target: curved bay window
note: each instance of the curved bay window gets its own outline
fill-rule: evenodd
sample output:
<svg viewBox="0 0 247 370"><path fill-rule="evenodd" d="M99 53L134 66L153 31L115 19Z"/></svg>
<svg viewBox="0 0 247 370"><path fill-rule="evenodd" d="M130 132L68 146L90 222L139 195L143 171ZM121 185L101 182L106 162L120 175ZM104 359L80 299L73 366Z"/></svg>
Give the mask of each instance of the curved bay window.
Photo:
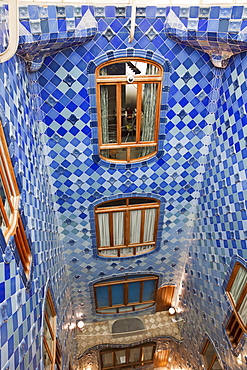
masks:
<svg viewBox="0 0 247 370"><path fill-rule="evenodd" d="M156 245L156 238L158 222L159 208L159 201L151 198L123 198L103 203L95 207L96 226L98 250L98 254L105 257L123 257L139 255L155 249Z"/></svg>
<svg viewBox="0 0 247 370"><path fill-rule="evenodd" d="M201 352L201 353L203 356L204 361L206 370L222 370L222 368L220 365L219 360L216 353L214 348L212 344L208 338L205 343Z"/></svg>
<svg viewBox="0 0 247 370"><path fill-rule="evenodd" d="M236 263L227 286L226 291L230 300L233 310L233 312L226 326L226 331L229 339L234 349L238 344L241 339L243 334L247 332L247 269L239 263Z"/></svg>
<svg viewBox="0 0 247 370"><path fill-rule="evenodd" d="M157 152L161 90L162 77L163 73L162 68L155 62L139 58L134 58L124 59L125 58L104 63L96 69L97 97L98 116L99 126L99 146L100 156L106 160L127 162L127 163L136 161L142 158L146 159Z"/></svg>
<svg viewBox="0 0 247 370"><path fill-rule="evenodd" d="M0 227L7 244L11 235L14 236L16 246L23 268L26 278L30 278L30 272L32 256L21 217L18 210L20 198L19 190L17 184L5 137L3 128L0 121Z"/></svg>
<svg viewBox="0 0 247 370"><path fill-rule="evenodd" d="M137 346L126 348L115 348L103 350L100 351L101 366L101 370L118 370L123 369L128 370L137 368L148 365L153 363L153 358L155 350L156 344L157 343L152 342L146 343Z"/></svg>
<svg viewBox="0 0 247 370"><path fill-rule="evenodd" d="M104 280L94 284L94 291L96 308L96 312L102 314L110 314L131 312L151 307L155 304L155 300L158 281L158 276L152 275L140 275L138 276L135 275L131 276L127 276Z"/></svg>

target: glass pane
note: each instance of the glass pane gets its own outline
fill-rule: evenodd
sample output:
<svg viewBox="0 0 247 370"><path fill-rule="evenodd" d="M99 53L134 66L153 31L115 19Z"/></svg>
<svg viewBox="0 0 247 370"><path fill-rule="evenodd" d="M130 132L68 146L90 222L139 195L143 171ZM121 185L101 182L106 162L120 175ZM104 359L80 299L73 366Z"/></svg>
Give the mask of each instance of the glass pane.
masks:
<svg viewBox="0 0 247 370"><path fill-rule="evenodd" d="M217 358L212 367L212 370L222 370L222 369L219 363L219 362Z"/></svg>
<svg viewBox="0 0 247 370"><path fill-rule="evenodd" d="M122 206L126 205L126 199L117 199L112 201L104 203L103 203L97 206L97 208L101 208Z"/></svg>
<svg viewBox="0 0 247 370"><path fill-rule="evenodd" d="M140 362L142 360L140 359L141 353L141 348L131 348L129 354L129 362L132 363Z"/></svg>
<svg viewBox="0 0 247 370"><path fill-rule="evenodd" d="M99 235L100 239L100 246L102 247L111 245L110 244L110 239L109 220L109 214L107 213L101 213L103 214L98 214Z"/></svg>
<svg viewBox="0 0 247 370"><path fill-rule="evenodd" d="M125 248L121 248L120 251L120 256L124 256L122 257L129 255L133 255L134 251L133 248L129 247Z"/></svg>
<svg viewBox="0 0 247 370"><path fill-rule="evenodd" d="M7 197L4 187L1 177L0 178L0 196L2 200L7 217L9 220L11 213L11 211L8 199L7 198Z"/></svg>
<svg viewBox="0 0 247 370"><path fill-rule="evenodd" d="M113 241L114 245L123 245L124 243L124 212L116 212L114 213L113 214L113 233L114 239Z"/></svg>
<svg viewBox="0 0 247 370"><path fill-rule="evenodd" d="M118 350L120 351L115 351L116 360L116 364L118 365L127 363L126 362L126 350Z"/></svg>
<svg viewBox="0 0 247 370"><path fill-rule="evenodd" d="M147 142L154 141L155 137L155 125L156 121L157 91L158 84L154 84L150 83L152 84L143 84L142 105L142 113L143 111L141 126L141 141L143 142Z"/></svg>
<svg viewBox="0 0 247 370"><path fill-rule="evenodd" d="M52 355L53 353L53 348L54 342L51 335L49 328L45 319L44 320L44 338L45 338L49 349L51 353Z"/></svg>
<svg viewBox="0 0 247 370"><path fill-rule="evenodd" d="M145 211L145 217L144 228L144 232L143 241L146 242L154 241L154 230L156 214L156 209L148 209L146 210Z"/></svg>
<svg viewBox="0 0 247 370"><path fill-rule="evenodd" d="M126 307L122 307L118 309L119 313L130 312L134 311L133 310L133 306L124 306Z"/></svg>
<svg viewBox="0 0 247 370"><path fill-rule="evenodd" d="M144 281L143 297L142 299L143 301L147 301L154 300L155 290L155 286L156 280L152 280L148 281Z"/></svg>
<svg viewBox="0 0 247 370"><path fill-rule="evenodd" d="M102 354L102 362L103 368L108 367L114 366L113 365L113 353L111 352L107 353Z"/></svg>
<svg viewBox="0 0 247 370"><path fill-rule="evenodd" d="M130 151L130 157L132 160L138 158L144 157L153 153L156 151L156 146L143 146L145 147L135 148L131 148Z"/></svg>
<svg viewBox="0 0 247 370"><path fill-rule="evenodd" d="M139 310L148 308L154 305L153 303L150 303L146 304L141 304L135 305L135 310Z"/></svg>
<svg viewBox="0 0 247 370"><path fill-rule="evenodd" d="M100 95L101 115L102 137L102 144L113 143L117 143L117 132L116 109L117 111L116 102L116 85L100 85Z"/></svg>
<svg viewBox="0 0 247 370"><path fill-rule="evenodd" d="M99 254L103 256L112 256L117 257L118 255L118 249L106 249L108 250L103 250L99 251Z"/></svg>
<svg viewBox="0 0 247 370"><path fill-rule="evenodd" d="M156 75L159 73L159 69L157 67L147 63L133 60L131 60L127 62L115 62L105 67L101 68L100 73L101 76L108 75L134 75L132 76L139 75Z"/></svg>
<svg viewBox="0 0 247 370"><path fill-rule="evenodd" d="M141 210L136 210L134 211L130 211L130 243L139 243L140 241L141 220Z"/></svg>
<svg viewBox="0 0 247 370"><path fill-rule="evenodd" d="M100 152L101 156L107 158L111 159L115 159L125 161L127 160L127 149L125 148L115 148L113 149L101 149Z"/></svg>
<svg viewBox="0 0 247 370"><path fill-rule="evenodd" d="M117 313L117 312L116 308L109 308L105 309L97 309L97 312L103 314L113 314Z"/></svg>
<svg viewBox="0 0 247 370"><path fill-rule="evenodd" d="M210 341L207 348L207 349L204 355L204 359L206 364L206 368L209 368L207 367L211 364L215 351L213 346Z"/></svg>
<svg viewBox="0 0 247 370"><path fill-rule="evenodd" d="M96 287L96 293L97 303L98 307L105 307L109 306L108 293L108 288L107 286L104 286L100 287Z"/></svg>
<svg viewBox="0 0 247 370"><path fill-rule="evenodd" d="M153 203L157 203L157 201L153 199L145 198L129 198L129 203L130 205L143 204Z"/></svg>
<svg viewBox="0 0 247 370"><path fill-rule="evenodd" d="M145 361L152 360L153 352L153 346L146 346L148 347L143 347L143 361Z"/></svg>
<svg viewBox="0 0 247 370"><path fill-rule="evenodd" d="M247 325L247 295L246 295L240 307L238 312L244 325Z"/></svg>
<svg viewBox="0 0 247 370"><path fill-rule="evenodd" d="M153 250L155 246L153 245L146 245L144 246L140 246L136 247L136 254L141 254L146 253L152 250L152 248Z"/></svg>
<svg viewBox="0 0 247 370"><path fill-rule="evenodd" d="M49 305L47 301L45 307L45 312L47 313L48 317L48 319L53 330L54 330L55 322L55 318L51 311L50 305Z"/></svg>
<svg viewBox="0 0 247 370"><path fill-rule="evenodd" d="M136 142L136 115L137 93L137 84L129 84L127 85L122 85L122 106L123 110L122 123L122 138L121 142L123 143L128 142Z"/></svg>
<svg viewBox="0 0 247 370"><path fill-rule="evenodd" d="M124 284L116 284L111 286L112 292L112 304L115 305L124 304Z"/></svg>
<svg viewBox="0 0 247 370"><path fill-rule="evenodd" d="M128 301L129 303L138 302L140 301L140 294L141 282L133 282L128 284Z"/></svg>
<svg viewBox="0 0 247 370"><path fill-rule="evenodd" d="M45 346L43 346L44 350L43 359L44 366L44 370L50 370L51 368L51 364L52 364L49 357L47 352L46 351Z"/></svg>
<svg viewBox="0 0 247 370"><path fill-rule="evenodd" d="M3 215L1 209L0 212L0 227L4 233L5 229L6 231L6 223L5 223Z"/></svg>
<svg viewBox="0 0 247 370"><path fill-rule="evenodd" d="M237 274L230 290L230 293L235 304L236 304L242 292L242 291L247 283L247 271L241 265Z"/></svg>

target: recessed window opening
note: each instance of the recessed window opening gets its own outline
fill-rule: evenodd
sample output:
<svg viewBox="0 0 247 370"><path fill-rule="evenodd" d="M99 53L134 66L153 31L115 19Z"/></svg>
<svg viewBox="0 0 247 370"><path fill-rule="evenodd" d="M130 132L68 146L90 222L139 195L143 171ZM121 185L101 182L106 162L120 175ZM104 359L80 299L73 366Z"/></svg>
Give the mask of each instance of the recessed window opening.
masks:
<svg viewBox="0 0 247 370"><path fill-rule="evenodd" d="M111 314L131 312L151 307L155 304L155 300L158 281L158 276L152 275L143 275L137 276L130 276L120 277L116 279L108 279L94 284L94 291L96 308L96 312L102 314Z"/></svg>
<svg viewBox="0 0 247 370"><path fill-rule="evenodd" d="M56 369L61 370L62 368L62 356L60 347L58 341L56 337L56 312L52 298L49 288L46 295L45 307L44 312L43 345L43 364L45 370L53 370L56 364Z"/></svg>
<svg viewBox="0 0 247 370"><path fill-rule="evenodd" d="M102 370L118 370L122 369L129 370L152 364L156 345L157 344L153 342L148 342L150 343L145 343L141 345L136 346L127 348L115 348L103 350L100 351L101 367Z"/></svg>
<svg viewBox="0 0 247 370"><path fill-rule="evenodd" d="M229 339L231 343L234 348L238 345L243 335L243 334L247 332L247 269L239 263L235 265L228 284L226 290L232 306L233 312L226 326L226 331Z"/></svg>
<svg viewBox="0 0 247 370"><path fill-rule="evenodd" d="M157 151L160 107L161 97L162 68L156 62L138 58L130 58L111 61L103 64L96 68L97 98L99 133L99 146L100 156L105 159L110 161L133 162L153 156Z"/></svg>
<svg viewBox="0 0 247 370"><path fill-rule="evenodd" d="M11 235L14 236L16 246L23 268L26 278L30 278L30 270L32 257L28 241L25 232L21 217L20 216L18 208L19 206L20 196L14 172L5 137L3 127L0 121L0 227L7 244Z"/></svg>
<svg viewBox="0 0 247 370"><path fill-rule="evenodd" d="M156 237L158 225L159 208L160 204L158 200L150 198L125 198L123 199L118 199L100 204L95 209L96 227L98 250L98 255L106 257L123 257L134 256L149 252L155 249L156 245Z"/></svg>
<svg viewBox="0 0 247 370"><path fill-rule="evenodd" d="M217 355L213 346L209 339L207 339L201 353L203 356L205 367L206 370L222 370L222 368L219 362Z"/></svg>

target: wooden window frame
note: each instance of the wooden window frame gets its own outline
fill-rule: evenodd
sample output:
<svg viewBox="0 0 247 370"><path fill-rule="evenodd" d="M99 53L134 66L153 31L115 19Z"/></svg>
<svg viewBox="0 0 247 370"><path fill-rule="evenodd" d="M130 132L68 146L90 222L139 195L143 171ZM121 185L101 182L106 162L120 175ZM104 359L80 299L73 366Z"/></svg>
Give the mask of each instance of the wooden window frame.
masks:
<svg viewBox="0 0 247 370"><path fill-rule="evenodd" d="M203 357L205 366L205 370L211 370L216 361L220 362L219 361L219 359L215 350L214 347L209 339L206 339L205 343L201 352L201 353ZM208 365L205 359L205 357L208 347L211 344L214 350L214 354L213 355L210 363Z"/></svg>
<svg viewBox="0 0 247 370"><path fill-rule="evenodd" d="M1 197L0 198L0 211L3 217L6 227L6 229L2 232L7 244L10 237L14 236L16 246L23 268L25 274L27 279L29 279L31 266L32 257L28 241L25 232L23 224L18 210L20 199L20 195L13 168L7 145L3 128L1 121L0 122L0 175L11 213L8 219Z"/></svg>
<svg viewBox="0 0 247 370"><path fill-rule="evenodd" d="M159 123L161 100L163 73L162 67L157 63L148 59L135 57L128 58L119 58L103 63L96 68L96 100L98 116L98 130L99 152L99 157L109 162L130 163L137 162L154 156L158 150L158 141ZM134 84L137 84L136 120L136 138L135 142L122 142L121 133L122 122L121 121L121 86L128 85L127 78L126 80L127 75L113 75L101 76L99 71L103 68L114 63L135 62L141 62L153 65L158 68L159 73L154 75L135 75ZM106 144L102 142L101 109L100 95L100 87L105 85L112 85L116 86L116 99L117 139L117 143L108 143ZM141 141L141 125L142 85L146 83L156 83L157 85L156 105L154 135L154 141ZM124 148L127 150L126 156L126 160L113 159L105 157L101 154L101 150L110 149L115 150ZM156 147L153 152L145 156L132 159L130 157L130 148L140 148L151 147Z"/></svg>
<svg viewBox="0 0 247 370"><path fill-rule="evenodd" d="M154 342L150 342L148 343L144 343L140 345L135 346L126 348L114 348L105 350L101 350L100 352L101 370L110 370L121 367L121 369L127 367L131 366L133 369L137 367L144 366L148 365L153 363L154 353L155 353L156 343ZM109 367L103 367L103 360L102 358L105 353L112 353L113 361L113 366ZM140 354L139 361L137 362L131 362L129 361L130 355L130 350L133 349L138 349L136 348L140 348ZM125 351L126 361L126 363L122 364L116 364L116 352L119 351ZM148 347L153 347L152 359L150 360L143 360L142 362L143 354L143 349Z"/></svg>
<svg viewBox="0 0 247 370"><path fill-rule="evenodd" d="M247 284L246 284L241 293L236 303L234 302L230 292L232 286L239 271L240 267L244 268L245 269L247 275L247 270L245 266L244 266L240 263L237 262L234 267L228 283L226 288L226 292L231 304L233 311L226 325L226 332L233 348L236 348L241 339L243 335L243 334L247 332L247 327L243 322L239 314L238 315L238 311L244 299L247 294Z"/></svg>
<svg viewBox="0 0 247 370"><path fill-rule="evenodd" d="M44 312L44 321L45 321L52 339L52 347L54 348L50 348L47 340L44 334L43 337L43 351L45 351L49 358L51 362L50 370L53 370L56 363L58 365L58 369L60 368L61 370L61 352L56 339L56 312L50 290L48 288L46 295L45 307ZM48 304L52 317L52 323L50 322L49 317L47 313L47 306ZM43 355L44 357L44 352Z"/></svg>
<svg viewBox="0 0 247 370"><path fill-rule="evenodd" d="M96 307L96 312L102 314L113 314L124 313L118 310L125 307L132 307L132 311L138 311L138 305L149 304L145 309L152 307L156 302L156 295L158 283L158 276L154 275L147 276L143 277L141 276L127 276L122 280L118 280L118 279L110 281L102 281L94 284L93 288L94 290L95 303ZM124 304L112 305L112 291L111 286L120 284L124 284ZM141 282L140 291L140 298L138 302L128 302L128 295L129 283L133 282ZM155 279L154 294L154 300L144 301L142 300L144 285L144 281L150 281ZM96 289L97 287L101 287L106 285L108 288L108 301L109 305L104 307L99 307L98 304ZM108 309L112 309L113 308L117 311L114 313L107 313L101 312Z"/></svg>
<svg viewBox="0 0 247 370"><path fill-rule="evenodd" d="M134 256L138 256L153 251L156 247L156 240L158 228L159 211L160 207L160 201L156 199L152 198L144 198L150 200L150 203L130 204L130 199L138 199L138 197L134 198L125 198L115 199L115 201L120 200L126 200L126 205L122 205L111 207L102 207L102 205L112 202L114 200L106 202L100 204L95 207L95 213L96 235L98 255L105 257L120 257L122 258ZM113 230L113 214L116 212L124 212L124 245L114 245ZM142 210L141 218L140 239L140 243L130 243L130 212L133 210ZM153 241L147 242L143 242L144 232L145 214L145 210L156 208L155 222L154 224ZM98 218L98 214L103 213L109 213L109 222L110 246L100 246L100 230ZM137 254L137 247L147 245L153 245L152 249ZM101 251L115 249L117 249L119 255L105 255L100 253ZM133 254L124 255L120 255L121 250L125 248L133 248ZM140 199L144 199L141 196Z"/></svg>

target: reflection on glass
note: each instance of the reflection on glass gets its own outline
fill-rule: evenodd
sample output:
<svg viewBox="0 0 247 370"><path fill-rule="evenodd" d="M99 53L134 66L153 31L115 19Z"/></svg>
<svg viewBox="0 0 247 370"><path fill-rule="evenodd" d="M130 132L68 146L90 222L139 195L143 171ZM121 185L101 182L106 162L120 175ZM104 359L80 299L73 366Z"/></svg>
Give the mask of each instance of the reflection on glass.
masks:
<svg viewBox="0 0 247 370"><path fill-rule="evenodd" d="M117 62L115 61L107 66L100 69L100 73L98 73L102 76L109 75L131 75L135 76L140 75L140 76L149 75L156 75L159 73L159 69L157 67L147 63L143 62L136 61L132 60L134 61L122 62Z"/></svg>
<svg viewBox="0 0 247 370"><path fill-rule="evenodd" d="M126 111L124 119L122 123L122 143L129 142L135 142L136 140L136 124L137 90L137 84L130 84L126 85L122 85L122 108Z"/></svg>
<svg viewBox="0 0 247 370"><path fill-rule="evenodd" d="M124 256L122 257L129 255L133 255L134 251L133 252L133 248L127 247L129 248L121 248L120 251L120 256Z"/></svg>
<svg viewBox="0 0 247 370"><path fill-rule="evenodd" d="M102 357L103 367L108 367L113 366L113 353L111 352L103 354L102 353Z"/></svg>
<svg viewBox="0 0 247 370"><path fill-rule="evenodd" d="M130 349L129 358L129 362L131 363L138 362L140 361L141 349L142 348L132 348Z"/></svg>
<svg viewBox="0 0 247 370"><path fill-rule="evenodd" d="M53 349L54 341L52 337L48 326L46 320L44 322L44 337L47 343L49 349L52 355L53 352Z"/></svg>
<svg viewBox="0 0 247 370"><path fill-rule="evenodd" d="M52 363L51 362L47 352L46 351L45 347L43 345L44 350L43 361L44 366L44 370L50 370L51 368Z"/></svg>
<svg viewBox="0 0 247 370"><path fill-rule="evenodd" d="M116 364L118 365L126 363L126 351L124 350L119 350L121 351L117 351L115 352L116 360Z"/></svg>
<svg viewBox="0 0 247 370"><path fill-rule="evenodd" d="M102 144L113 143L117 143L117 128L116 123L117 125L116 116L116 85L102 85L100 87L101 109L101 114L102 136Z"/></svg>
<svg viewBox="0 0 247 370"><path fill-rule="evenodd" d="M6 193L4 187L1 177L0 178L0 196L2 200L5 211L8 219L10 218L11 212L10 204L9 204Z"/></svg>
<svg viewBox="0 0 247 370"><path fill-rule="evenodd" d="M6 223L5 223L3 215L1 209L0 212L0 227L4 233L5 229L6 231Z"/></svg>
<svg viewBox="0 0 247 370"><path fill-rule="evenodd" d="M118 254L118 250L116 249L108 249L106 250L101 250L100 253L102 256L116 256L117 258Z"/></svg>
<svg viewBox="0 0 247 370"><path fill-rule="evenodd" d="M153 352L153 346L146 346L148 347L143 347L143 354L142 352L143 357L142 360L145 361L152 360Z"/></svg>
<svg viewBox="0 0 247 370"><path fill-rule="evenodd" d="M206 367L210 367L208 366L210 365L215 352L213 345L212 345L210 341L208 345L208 346L204 355L204 359L206 363Z"/></svg>

